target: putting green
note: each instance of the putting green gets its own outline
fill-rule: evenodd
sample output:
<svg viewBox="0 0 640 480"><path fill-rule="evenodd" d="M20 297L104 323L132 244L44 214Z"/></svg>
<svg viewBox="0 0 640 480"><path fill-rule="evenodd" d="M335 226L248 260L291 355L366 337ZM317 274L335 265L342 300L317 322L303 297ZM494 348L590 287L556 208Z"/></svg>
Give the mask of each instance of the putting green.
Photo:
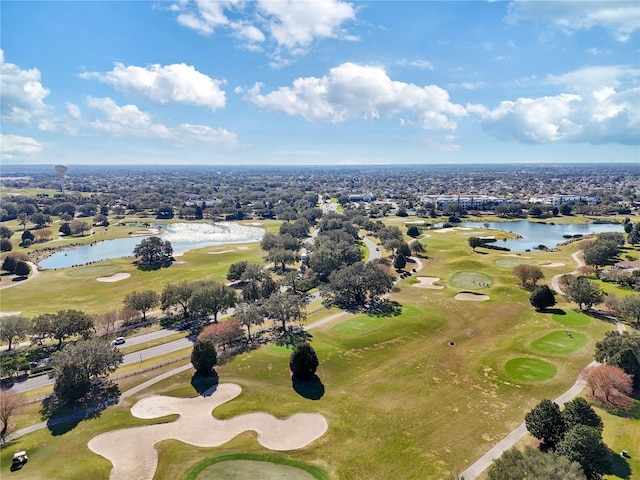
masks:
<svg viewBox="0 0 640 480"><path fill-rule="evenodd" d="M557 368L552 364L542 360L534 358L521 358L510 359L505 365L505 370L514 380L521 381L543 381L553 378L557 373Z"/></svg>
<svg viewBox="0 0 640 480"><path fill-rule="evenodd" d="M544 336L530 343L532 348L541 352L549 354L568 354L578 350L587 344L587 336L581 333L570 331L555 331Z"/></svg>
<svg viewBox="0 0 640 480"><path fill-rule="evenodd" d="M110 264L104 265L97 265L78 268L73 269L67 272L68 276L79 277L93 277L102 276L118 271L120 267L116 265Z"/></svg>
<svg viewBox="0 0 640 480"><path fill-rule="evenodd" d="M211 465L200 472L196 478L198 480L251 480L255 479L266 480L316 480L316 477L309 473L296 467L264 461L244 460L228 460Z"/></svg>
<svg viewBox="0 0 640 480"><path fill-rule="evenodd" d="M513 268L519 265L524 264L530 264L531 260L530 259L515 257L506 257L504 258L500 258L495 260L495 264L499 267L506 268Z"/></svg>
<svg viewBox="0 0 640 480"><path fill-rule="evenodd" d="M365 316L363 315L340 323L334 326L331 330L332 333L343 336L350 336L364 333L379 327L389 321L389 317L377 317Z"/></svg>
<svg viewBox="0 0 640 480"><path fill-rule="evenodd" d="M466 271L460 271L451 276L448 283L452 286L464 289L474 289L491 287L492 279L486 275L478 272Z"/></svg>
<svg viewBox="0 0 640 480"><path fill-rule="evenodd" d="M583 313L571 310L569 311L563 311L563 314L552 314L552 319L565 326L579 326L588 325L591 321L589 316Z"/></svg>

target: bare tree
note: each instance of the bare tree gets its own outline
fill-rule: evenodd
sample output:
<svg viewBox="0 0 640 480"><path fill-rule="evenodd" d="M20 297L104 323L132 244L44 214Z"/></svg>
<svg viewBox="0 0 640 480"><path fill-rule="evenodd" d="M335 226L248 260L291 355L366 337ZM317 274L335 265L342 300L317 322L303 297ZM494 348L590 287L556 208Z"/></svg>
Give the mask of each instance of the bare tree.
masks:
<svg viewBox="0 0 640 480"><path fill-rule="evenodd" d="M0 420L2 423L2 428L0 431L0 440L3 444L9 425L9 419L25 404L25 399L22 395L11 390L4 389L0 389Z"/></svg>

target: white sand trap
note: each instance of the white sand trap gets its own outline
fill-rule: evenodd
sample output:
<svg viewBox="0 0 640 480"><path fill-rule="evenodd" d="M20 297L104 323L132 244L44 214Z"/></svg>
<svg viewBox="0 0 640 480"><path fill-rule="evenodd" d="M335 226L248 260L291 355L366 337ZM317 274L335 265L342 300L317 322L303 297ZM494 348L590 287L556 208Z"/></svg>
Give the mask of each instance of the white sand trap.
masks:
<svg viewBox="0 0 640 480"><path fill-rule="evenodd" d="M565 264L560 262L551 262L553 263L542 264L539 266L544 267L560 267L565 266Z"/></svg>
<svg viewBox="0 0 640 480"><path fill-rule="evenodd" d="M237 416L227 420L219 420L211 416L212 410L241 394L241 387L235 384L228 383L218 385L213 392L209 391L197 398L179 398L163 396L152 396L141 399L131 409L131 413L138 418L150 419L179 413L178 421L116 430L95 436L88 443L89 449L111 461L113 468L110 475L111 480L130 480L153 479L157 467L158 455L154 447L156 443L168 439L175 439L195 446L208 448L222 445L241 433L247 431L255 431L258 435L258 442L265 448L282 451L303 448L324 434L328 427L326 419L320 414L296 414L283 420L266 413L251 413Z"/></svg>
<svg viewBox="0 0 640 480"><path fill-rule="evenodd" d="M517 254L501 254L501 256L506 257L514 257L527 259L532 258L528 256L524 256Z"/></svg>
<svg viewBox="0 0 640 480"><path fill-rule="evenodd" d="M405 222L405 224L410 225L424 224L426 222L423 220L415 220L417 221L413 221Z"/></svg>
<svg viewBox="0 0 640 480"><path fill-rule="evenodd" d="M3 317L16 316L21 314L21 311L2 311L4 312L0 312L0 317Z"/></svg>
<svg viewBox="0 0 640 480"><path fill-rule="evenodd" d="M491 299L488 295L472 293L470 292L462 292L457 294L454 298L457 300L466 301L485 301Z"/></svg>
<svg viewBox="0 0 640 480"><path fill-rule="evenodd" d="M413 284L413 286L418 288L437 289L442 289L445 287L442 285L436 285L435 282L441 279L438 277L416 277L419 283Z"/></svg>
<svg viewBox="0 0 640 480"><path fill-rule="evenodd" d="M435 230L434 231L438 233L447 233L453 231L454 231L458 228L456 227L446 227L448 228L443 228Z"/></svg>
<svg viewBox="0 0 640 480"><path fill-rule="evenodd" d="M128 278L131 276L129 273L125 273L121 272L122 273L117 273L109 276L96 278L97 281L101 282L110 283L120 281Z"/></svg>
<svg viewBox="0 0 640 480"><path fill-rule="evenodd" d="M479 238L482 240L494 240L497 238L493 235L487 235L485 236L480 236Z"/></svg>
<svg viewBox="0 0 640 480"><path fill-rule="evenodd" d="M260 222L250 222L252 223L248 223L245 225L256 226L261 226L264 224Z"/></svg>
<svg viewBox="0 0 640 480"><path fill-rule="evenodd" d="M235 250L232 249L230 250L217 251L207 252L210 254L220 254L231 253L235 251Z"/></svg>

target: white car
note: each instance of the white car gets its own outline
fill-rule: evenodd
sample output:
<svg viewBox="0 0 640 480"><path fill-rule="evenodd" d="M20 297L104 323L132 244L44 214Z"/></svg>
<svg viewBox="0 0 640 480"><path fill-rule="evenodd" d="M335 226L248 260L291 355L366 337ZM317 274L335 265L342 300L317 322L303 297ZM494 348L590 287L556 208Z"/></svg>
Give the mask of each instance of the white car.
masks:
<svg viewBox="0 0 640 480"><path fill-rule="evenodd" d="M118 337L112 342L114 346L115 345L120 345L125 343L125 338L123 337Z"/></svg>

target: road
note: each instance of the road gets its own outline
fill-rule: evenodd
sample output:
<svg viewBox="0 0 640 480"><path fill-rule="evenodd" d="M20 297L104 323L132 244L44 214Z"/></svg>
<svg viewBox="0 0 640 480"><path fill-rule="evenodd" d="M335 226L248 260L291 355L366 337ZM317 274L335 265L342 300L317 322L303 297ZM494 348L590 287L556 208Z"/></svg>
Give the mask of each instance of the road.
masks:
<svg viewBox="0 0 640 480"><path fill-rule="evenodd" d="M553 290L562 295L564 295L564 293L560 286L560 281L559 281L562 276L567 274L559 274L552 277L552 281L551 282ZM585 265L584 261L578 256L583 252L580 250L571 255L574 260L577 264L577 269L572 272L568 273L572 275L579 272L576 270Z"/></svg>

